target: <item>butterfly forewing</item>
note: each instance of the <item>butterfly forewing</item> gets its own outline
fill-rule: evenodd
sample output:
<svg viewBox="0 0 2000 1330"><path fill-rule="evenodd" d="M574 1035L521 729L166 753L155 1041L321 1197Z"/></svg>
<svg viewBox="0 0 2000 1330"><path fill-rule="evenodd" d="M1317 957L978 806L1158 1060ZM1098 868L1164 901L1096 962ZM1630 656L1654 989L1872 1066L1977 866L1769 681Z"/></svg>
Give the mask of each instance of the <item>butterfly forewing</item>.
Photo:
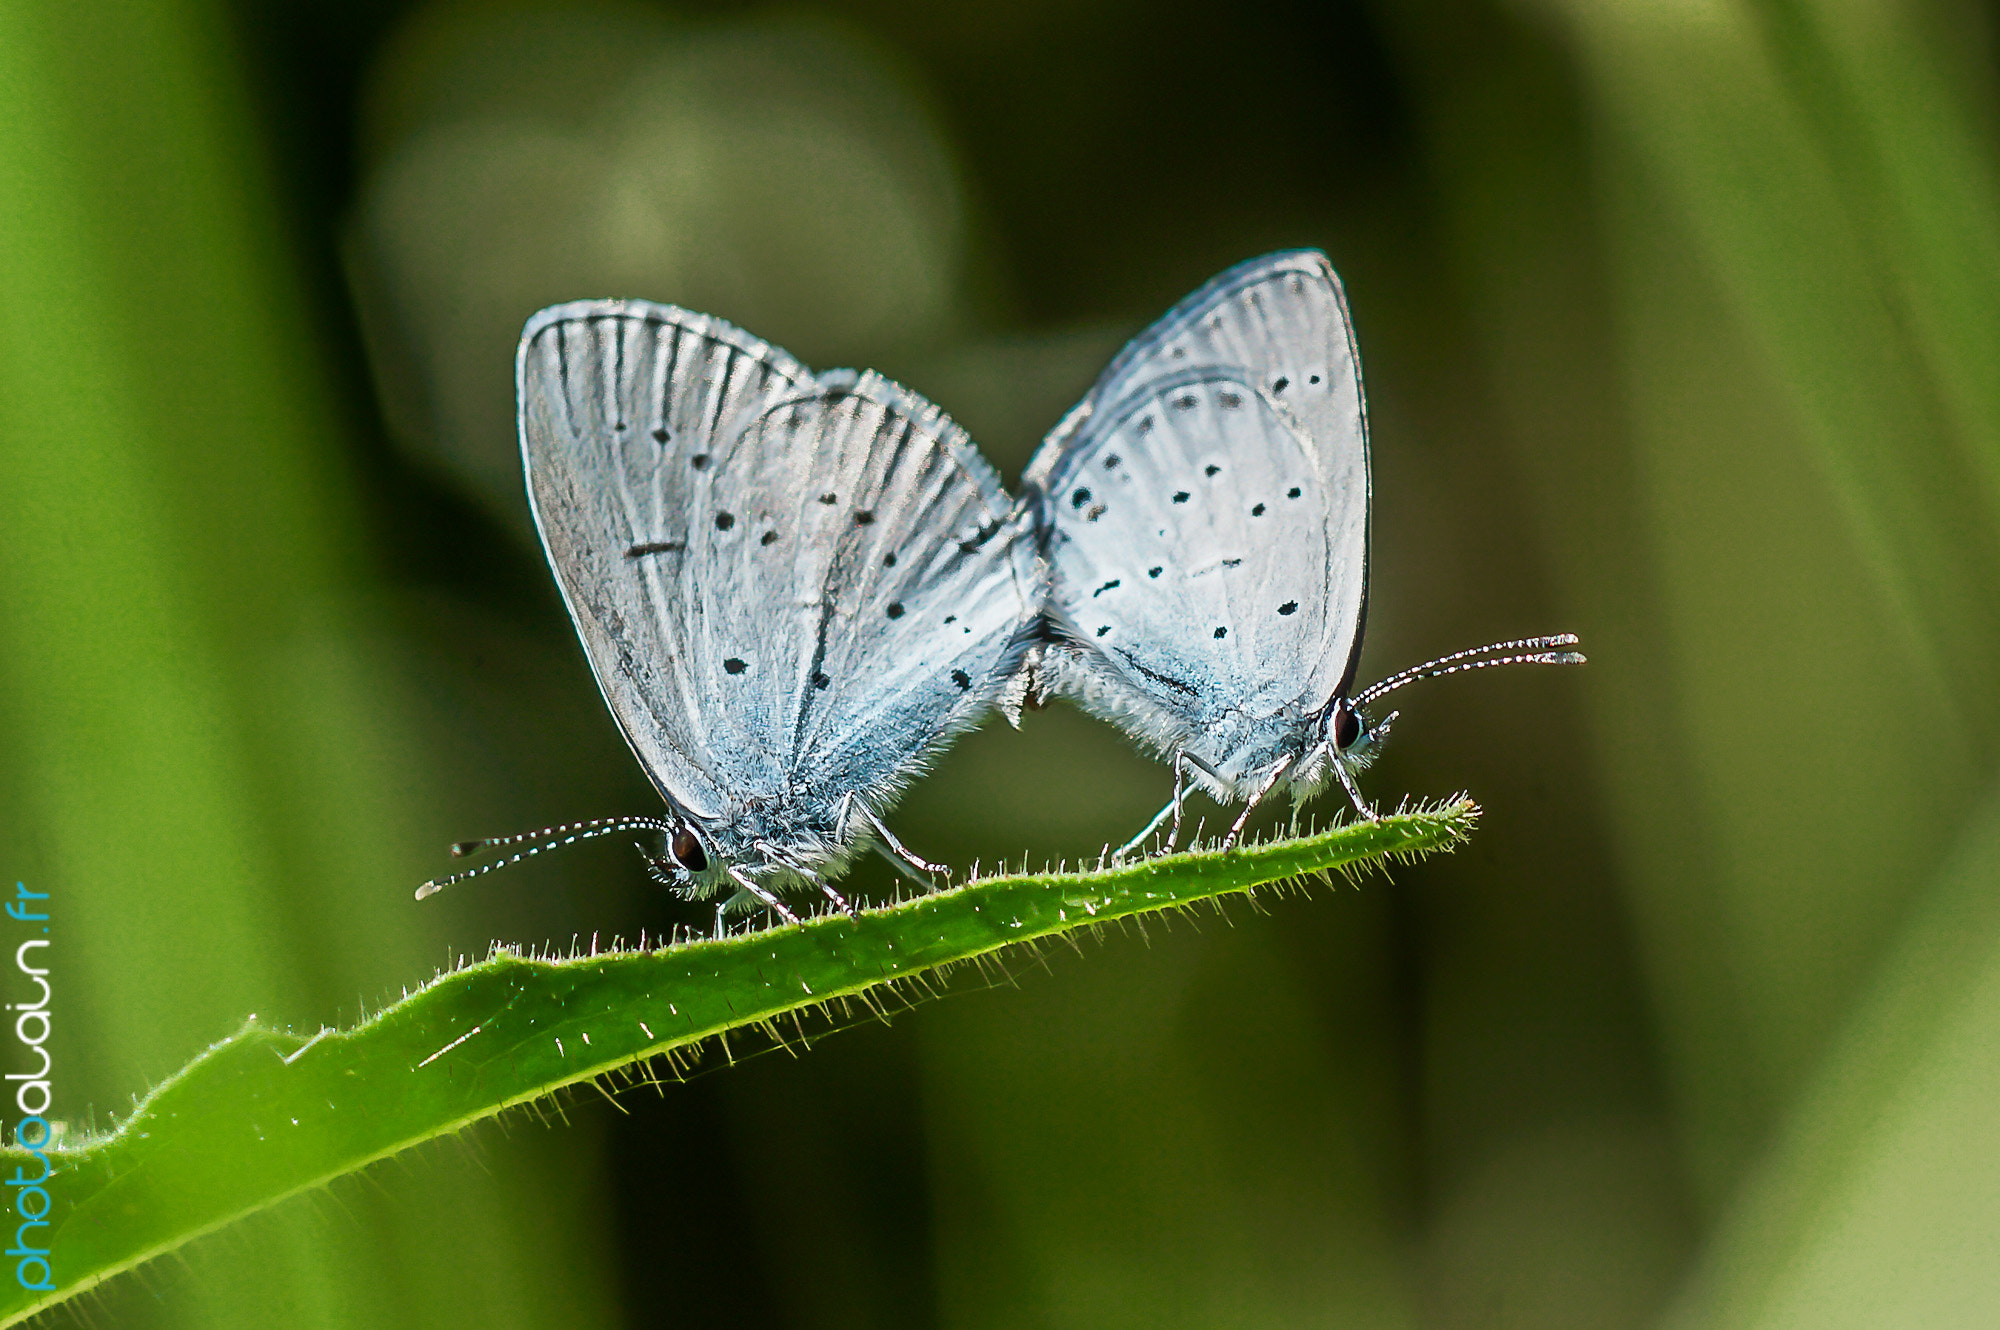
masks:
<svg viewBox="0 0 2000 1330"><path fill-rule="evenodd" d="M1290 745L1326 701L1349 685L1358 647L1366 589L1368 464L1358 364L1340 286L1322 255L1290 252L1253 261L1215 278L1128 346L1043 447L1026 479L1037 489L1055 616L1080 647L1055 678L1093 708L1134 719L1162 749L1187 744L1234 779Z"/></svg>

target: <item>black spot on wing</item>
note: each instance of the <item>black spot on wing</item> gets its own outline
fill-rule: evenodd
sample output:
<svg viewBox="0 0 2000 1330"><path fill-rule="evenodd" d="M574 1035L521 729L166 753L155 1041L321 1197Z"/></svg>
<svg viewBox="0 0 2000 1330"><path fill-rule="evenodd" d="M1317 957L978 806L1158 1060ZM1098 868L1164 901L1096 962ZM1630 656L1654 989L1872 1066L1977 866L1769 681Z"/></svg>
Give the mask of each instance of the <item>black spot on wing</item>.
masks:
<svg viewBox="0 0 2000 1330"><path fill-rule="evenodd" d="M1230 392L1218 393L1217 400L1219 406L1224 409L1236 409L1242 404L1240 395Z"/></svg>
<svg viewBox="0 0 2000 1330"><path fill-rule="evenodd" d="M1290 615L1296 612L1298 607L1296 601L1289 601L1279 606L1277 612L1281 615Z"/></svg>
<svg viewBox="0 0 2000 1330"><path fill-rule="evenodd" d="M736 520L733 514L725 511L716 513L715 526L720 530L726 531L732 529Z"/></svg>
<svg viewBox="0 0 2000 1330"><path fill-rule="evenodd" d="M1093 598L1101 595L1106 591L1118 588L1121 584L1120 579L1110 579L1092 592Z"/></svg>
<svg viewBox="0 0 2000 1330"><path fill-rule="evenodd" d="M1112 470L1119 466L1122 460L1119 455L1114 453L1107 456L1102 464L1105 470Z"/></svg>
<svg viewBox="0 0 2000 1330"><path fill-rule="evenodd" d="M1108 510L1106 506L1101 504L1097 504L1092 506L1086 514L1086 520L1092 522L1099 520Z"/></svg>
<svg viewBox="0 0 2000 1330"><path fill-rule="evenodd" d="M705 469L710 459L708 454L698 453L691 456L689 460L692 467L697 470Z"/></svg>
<svg viewBox="0 0 2000 1330"><path fill-rule="evenodd" d="M1178 491L1172 497L1172 502L1176 504L1182 504L1187 502L1190 496L1188 491Z"/></svg>
<svg viewBox="0 0 2000 1330"><path fill-rule="evenodd" d="M1171 404L1174 409L1180 411L1192 410L1198 403L1198 399L1192 392L1175 398Z"/></svg>
<svg viewBox="0 0 2000 1330"><path fill-rule="evenodd" d="M1110 625L1102 625L1096 631L1096 636L1101 638L1108 634L1110 630Z"/></svg>
<svg viewBox="0 0 2000 1330"><path fill-rule="evenodd" d="M826 493L819 496L818 501L824 505L832 505L838 502L838 496L834 493Z"/></svg>
<svg viewBox="0 0 2000 1330"><path fill-rule="evenodd" d="M894 568L897 563L897 555L893 552L885 553L884 560L884 566Z"/></svg>
<svg viewBox="0 0 2000 1330"><path fill-rule="evenodd" d="M822 672L814 672L811 681L815 689L824 690L830 686L831 680L829 676Z"/></svg>
<svg viewBox="0 0 2000 1330"><path fill-rule="evenodd" d="M868 510L858 510L854 515L854 521L857 526L864 526L871 525L875 520L874 514Z"/></svg>
<svg viewBox="0 0 2000 1330"><path fill-rule="evenodd" d="M1281 394L1289 385L1289 379L1281 376L1274 381L1272 389L1274 394Z"/></svg>
<svg viewBox="0 0 2000 1330"><path fill-rule="evenodd" d="M962 691L968 691L971 686L971 680L968 674L962 669L954 669L950 676L954 684Z"/></svg>
<svg viewBox="0 0 2000 1330"><path fill-rule="evenodd" d="M1251 516L1262 516L1266 509L1266 505L1262 503L1257 503L1251 510Z"/></svg>
<svg viewBox="0 0 2000 1330"><path fill-rule="evenodd" d="M1091 491L1087 488L1078 488L1071 497L1072 509L1080 509L1091 500Z"/></svg>
<svg viewBox="0 0 2000 1330"><path fill-rule="evenodd" d="M1302 491L1299 487L1295 486L1288 489L1286 497L1293 499L1300 497Z"/></svg>
<svg viewBox="0 0 2000 1330"><path fill-rule="evenodd" d="M732 657L725 660L724 665L725 671L731 675L741 675L747 668L746 662L739 658Z"/></svg>
<svg viewBox="0 0 2000 1330"><path fill-rule="evenodd" d="M656 428L650 432L655 441L663 444L669 442L671 437L670 432L664 428Z"/></svg>
<svg viewBox="0 0 2000 1330"><path fill-rule="evenodd" d="M1215 639L1219 640L1227 637L1227 627L1219 626L1215 628L1213 635Z"/></svg>
<svg viewBox="0 0 2000 1330"><path fill-rule="evenodd" d="M1148 569L1148 578L1157 579L1163 571L1163 567L1158 566Z"/></svg>
<svg viewBox="0 0 2000 1330"><path fill-rule="evenodd" d="M624 556L628 558L636 558L656 554L682 551L685 545L680 542L651 542L629 546Z"/></svg>
<svg viewBox="0 0 2000 1330"><path fill-rule="evenodd" d="M905 608L901 602L891 602L886 609L887 616L891 619L900 619L905 614Z"/></svg>
<svg viewBox="0 0 2000 1330"><path fill-rule="evenodd" d="M764 546L768 546L776 542L779 537L775 531L767 531L760 539L760 544Z"/></svg>
<svg viewBox="0 0 2000 1330"><path fill-rule="evenodd" d="M1221 468L1215 464L1209 464L1204 469L1204 474L1210 478L1218 474Z"/></svg>

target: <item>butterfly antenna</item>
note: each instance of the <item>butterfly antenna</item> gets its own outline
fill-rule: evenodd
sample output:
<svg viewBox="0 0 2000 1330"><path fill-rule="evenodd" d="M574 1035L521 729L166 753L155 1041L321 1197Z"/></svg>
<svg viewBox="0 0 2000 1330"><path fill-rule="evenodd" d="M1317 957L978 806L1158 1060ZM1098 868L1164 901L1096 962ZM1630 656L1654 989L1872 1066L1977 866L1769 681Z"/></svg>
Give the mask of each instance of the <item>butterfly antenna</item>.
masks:
<svg viewBox="0 0 2000 1330"><path fill-rule="evenodd" d="M1457 652L1396 673L1364 690L1350 701L1356 708L1416 681L1482 668L1514 664L1574 665L1586 663L1586 657L1580 652L1557 649L1578 645L1577 635L1565 633L1556 635L1503 642Z"/></svg>
<svg viewBox="0 0 2000 1330"><path fill-rule="evenodd" d="M515 835L455 842L449 849L454 858L463 858L486 850L528 844L527 848L499 861L427 881L416 890L415 899L422 900L453 884L493 872L544 852L586 840L627 831L640 830L670 833L674 827L658 817L639 816L598 819L554 826Z"/></svg>

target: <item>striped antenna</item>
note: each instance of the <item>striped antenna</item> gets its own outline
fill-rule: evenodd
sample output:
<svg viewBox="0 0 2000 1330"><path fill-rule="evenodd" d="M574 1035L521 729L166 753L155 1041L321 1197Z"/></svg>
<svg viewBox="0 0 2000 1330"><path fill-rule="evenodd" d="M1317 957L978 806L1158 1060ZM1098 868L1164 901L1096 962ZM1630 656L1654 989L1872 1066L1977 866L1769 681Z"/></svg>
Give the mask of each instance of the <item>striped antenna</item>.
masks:
<svg viewBox="0 0 2000 1330"><path fill-rule="evenodd" d="M1577 635L1565 633L1556 635L1503 642L1457 652L1399 672L1371 686L1349 701L1353 709L1359 709L1373 700L1417 681L1476 669L1513 664L1573 665L1586 663L1586 657L1580 652L1556 649L1578 645ZM1495 656L1491 653L1514 653Z"/></svg>
<svg viewBox="0 0 2000 1330"><path fill-rule="evenodd" d="M478 839L454 843L449 850L453 857L462 858L487 850L537 842L499 861L427 881L416 890L415 899L422 900L449 886L511 866L543 852L606 835L633 830L672 833L674 825L657 817L634 816L601 819L555 826L510 836Z"/></svg>

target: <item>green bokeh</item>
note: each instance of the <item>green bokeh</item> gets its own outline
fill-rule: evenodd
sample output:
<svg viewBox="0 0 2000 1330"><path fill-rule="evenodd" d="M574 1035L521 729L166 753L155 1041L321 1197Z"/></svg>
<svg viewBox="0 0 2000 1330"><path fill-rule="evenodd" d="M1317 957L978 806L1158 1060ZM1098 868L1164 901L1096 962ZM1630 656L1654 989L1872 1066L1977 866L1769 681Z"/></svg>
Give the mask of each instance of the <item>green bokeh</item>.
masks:
<svg viewBox="0 0 2000 1330"><path fill-rule="evenodd" d="M702 305L824 364L874 364L952 410L1010 478L1123 337L1224 264L1282 245L1323 246L1347 280L1368 374L1378 499L1367 677L1474 642L1565 628L1584 635L1587 671L1496 672L1412 691L1372 794L1473 792L1488 814L1467 852L1330 899L1280 902L1234 926L1119 939L788 1057L426 1149L220 1234L102 1293L85 1315L121 1325L1437 1326L1989 1325L2000 1313L1994 1074L1994 766L2000 711L2000 113L1987 8L1788 0L1357 0L1333 6L831 0L809 6L0 0L0 815L9 876L54 893L59 1113L101 1123L248 1014L306 1031L354 1018L461 953L688 923L614 843L414 906L407 897L453 838L649 807L526 533L511 438L510 345L526 313L551 300L621 294ZM971 735L900 806L898 832L953 864L1091 857L1158 806L1167 779L1105 728L1063 708Z"/></svg>

